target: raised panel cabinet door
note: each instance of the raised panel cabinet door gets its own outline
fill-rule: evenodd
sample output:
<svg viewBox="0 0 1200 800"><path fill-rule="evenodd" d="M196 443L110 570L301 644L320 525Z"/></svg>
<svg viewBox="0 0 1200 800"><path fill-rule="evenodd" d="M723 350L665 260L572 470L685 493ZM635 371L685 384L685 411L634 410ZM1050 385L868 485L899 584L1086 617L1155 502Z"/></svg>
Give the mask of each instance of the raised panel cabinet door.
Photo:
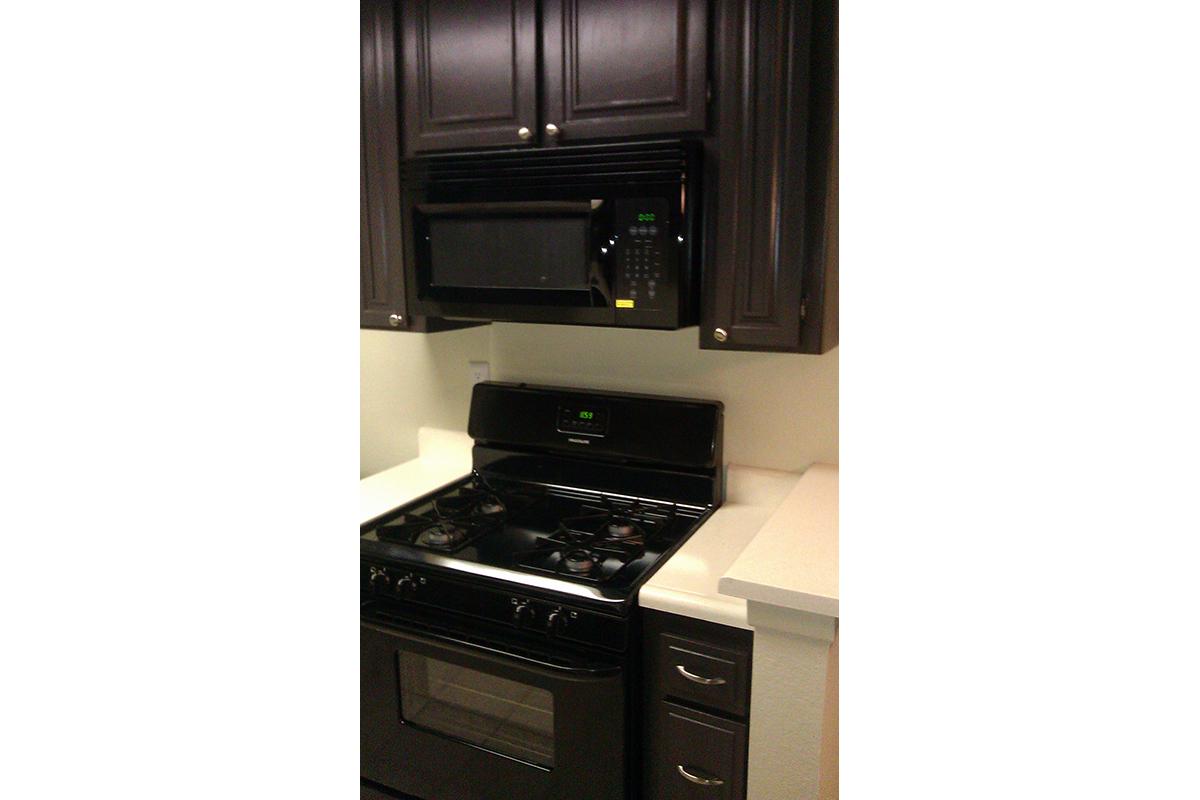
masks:
<svg viewBox="0 0 1200 800"><path fill-rule="evenodd" d="M544 84L543 143L550 144L597 138L704 131L707 124L707 3L703 0L547 0L543 5L543 78Z"/></svg>
<svg viewBox="0 0 1200 800"><path fill-rule="evenodd" d="M435 150L530 144L537 142L537 12L535 0L404 0L400 6L403 34L403 74L406 152L411 153Z"/></svg>
<svg viewBox="0 0 1200 800"><path fill-rule="evenodd" d="M396 101L395 22L392 0L364 0L361 4L361 54L360 247L360 326L368 328L407 329L411 321L406 312L399 182L399 138Z"/></svg>
<svg viewBox="0 0 1200 800"><path fill-rule="evenodd" d="M715 206L715 241L711 263L705 274L700 336L702 348L820 353L836 345L836 294L836 175L834 117L836 46L836 0L718 0L715 39L719 99L717 135L719 158L716 181L709 186Z"/></svg>

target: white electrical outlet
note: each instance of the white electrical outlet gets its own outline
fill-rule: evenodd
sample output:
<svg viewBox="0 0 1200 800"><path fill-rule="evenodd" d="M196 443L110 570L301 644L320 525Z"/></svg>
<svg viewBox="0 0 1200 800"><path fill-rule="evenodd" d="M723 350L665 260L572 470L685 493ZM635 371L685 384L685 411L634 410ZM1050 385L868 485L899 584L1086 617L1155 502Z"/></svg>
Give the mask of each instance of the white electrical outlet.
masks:
<svg viewBox="0 0 1200 800"><path fill-rule="evenodd" d="M472 361L469 364L472 385L490 379L490 367L488 362Z"/></svg>

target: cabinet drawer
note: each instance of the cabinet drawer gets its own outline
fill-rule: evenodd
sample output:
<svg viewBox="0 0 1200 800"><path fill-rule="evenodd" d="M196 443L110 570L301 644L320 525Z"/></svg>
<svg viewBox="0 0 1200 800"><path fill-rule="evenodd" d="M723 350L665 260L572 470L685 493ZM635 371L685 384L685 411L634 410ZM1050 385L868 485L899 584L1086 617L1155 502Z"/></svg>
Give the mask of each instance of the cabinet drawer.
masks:
<svg viewBox="0 0 1200 800"><path fill-rule="evenodd" d="M661 800L742 800L745 795L745 777L747 726L662 701L659 708L660 726L663 736L659 746L652 749L651 763L647 765L648 783L648 796Z"/></svg>
<svg viewBox="0 0 1200 800"><path fill-rule="evenodd" d="M717 647L708 643L664 633L658 637L658 661L661 671L662 688L665 695L738 716L746 716L748 709L748 667L749 657L747 653Z"/></svg>

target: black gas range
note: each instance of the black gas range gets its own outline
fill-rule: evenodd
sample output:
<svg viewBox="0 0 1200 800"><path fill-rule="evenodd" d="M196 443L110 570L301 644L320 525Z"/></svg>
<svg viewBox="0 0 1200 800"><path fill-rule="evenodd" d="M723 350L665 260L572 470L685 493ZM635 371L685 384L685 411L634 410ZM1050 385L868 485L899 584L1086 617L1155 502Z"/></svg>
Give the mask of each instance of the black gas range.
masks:
<svg viewBox="0 0 1200 800"><path fill-rule="evenodd" d="M638 588L718 506L723 498L722 405L717 402L488 382L474 387L468 431L475 440L471 475L377 518L361 528L362 710L362 768L365 781L429 800L514 797L625 800L636 793L636 681L639 635L636 600Z"/></svg>

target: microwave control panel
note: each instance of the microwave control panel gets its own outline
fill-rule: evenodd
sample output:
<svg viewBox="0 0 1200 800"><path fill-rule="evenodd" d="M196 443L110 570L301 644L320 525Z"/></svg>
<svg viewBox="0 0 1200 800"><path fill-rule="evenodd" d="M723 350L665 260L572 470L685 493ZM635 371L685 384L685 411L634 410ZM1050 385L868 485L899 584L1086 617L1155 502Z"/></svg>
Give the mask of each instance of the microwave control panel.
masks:
<svg viewBox="0 0 1200 800"><path fill-rule="evenodd" d="M669 207L665 198L621 198L615 202L614 217L616 232L616 257L615 304L618 313L630 309L657 310L669 306L673 283L673 265Z"/></svg>

